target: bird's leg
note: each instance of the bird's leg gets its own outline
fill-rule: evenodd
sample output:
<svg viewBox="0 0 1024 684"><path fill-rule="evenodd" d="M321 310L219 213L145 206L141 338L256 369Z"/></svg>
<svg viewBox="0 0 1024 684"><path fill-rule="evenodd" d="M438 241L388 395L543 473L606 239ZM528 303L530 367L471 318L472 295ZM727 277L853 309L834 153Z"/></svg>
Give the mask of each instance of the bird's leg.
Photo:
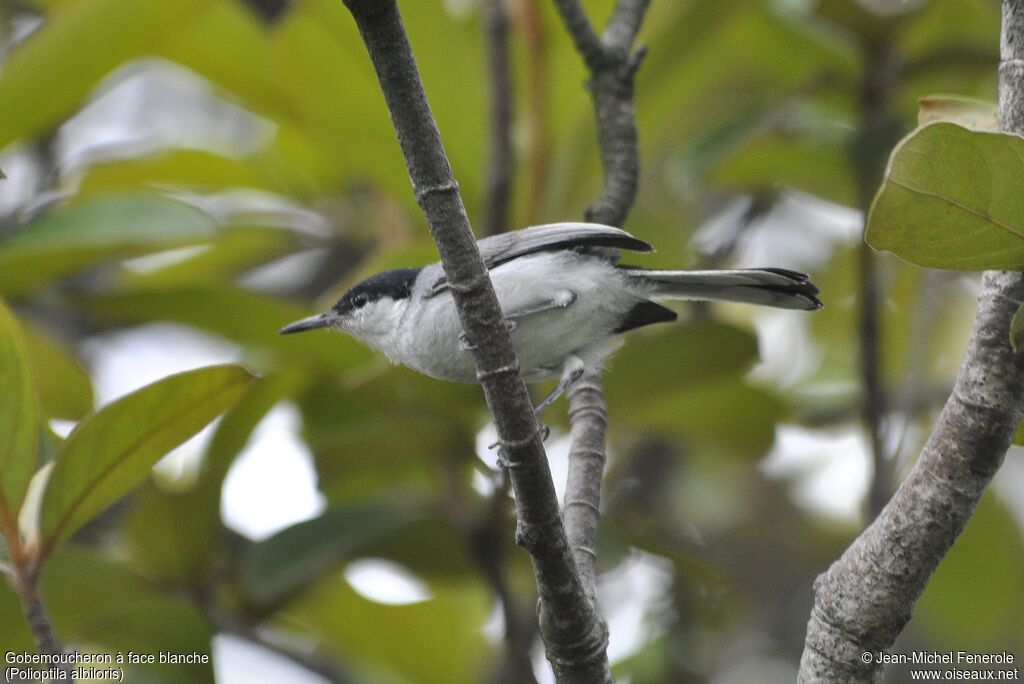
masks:
<svg viewBox="0 0 1024 684"><path fill-rule="evenodd" d="M576 382L583 376L585 369L584 361L577 356L569 355L564 363L561 378L552 392L533 409L536 418L562 395ZM505 469L516 466L508 461L499 441L491 444L488 448L492 449L498 446L498 456L497 463L498 467ZM542 441L546 441L550 433L550 428L540 423L540 428L542 436Z"/></svg>
<svg viewBox="0 0 1024 684"><path fill-rule="evenodd" d="M534 410L535 416L539 417L541 413L545 410L571 387L576 382L582 377L585 369L583 360L576 356L571 355L566 358L560 380L554 389Z"/></svg>
<svg viewBox="0 0 1024 684"><path fill-rule="evenodd" d="M552 298L504 314L506 328L510 333L515 331L517 324L517 320L535 314L558 309L564 309L572 305L578 297L575 291L568 290L558 290ZM459 334L459 346L461 351L472 351L473 347L468 340L464 332Z"/></svg>

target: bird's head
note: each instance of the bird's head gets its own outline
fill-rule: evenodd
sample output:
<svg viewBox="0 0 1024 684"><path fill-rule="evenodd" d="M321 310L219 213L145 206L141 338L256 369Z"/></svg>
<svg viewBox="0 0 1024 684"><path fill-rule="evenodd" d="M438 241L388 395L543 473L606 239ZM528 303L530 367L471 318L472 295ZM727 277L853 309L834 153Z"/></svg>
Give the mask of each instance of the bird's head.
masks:
<svg viewBox="0 0 1024 684"><path fill-rule="evenodd" d="M377 274L359 283L346 292L327 312L308 317L292 323L281 329L279 334L291 334L319 328L331 328L350 334L368 345L386 352L390 350L390 343L406 308L419 269L398 269Z"/></svg>

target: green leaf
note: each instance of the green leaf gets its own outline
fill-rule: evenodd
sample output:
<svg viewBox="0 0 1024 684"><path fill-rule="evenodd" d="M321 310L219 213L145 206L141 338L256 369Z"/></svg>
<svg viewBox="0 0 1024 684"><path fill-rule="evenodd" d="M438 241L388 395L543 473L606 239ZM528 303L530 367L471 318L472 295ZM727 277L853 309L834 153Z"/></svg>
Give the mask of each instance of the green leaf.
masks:
<svg viewBox="0 0 1024 684"><path fill-rule="evenodd" d="M969 130L953 124L939 122L919 129L903 140L893 152L883 185L870 210L866 239L876 249L890 251L910 262L927 267L967 270L996 269L1018 269L1024 267L1024 200L1024 139L1017 136Z"/></svg>
<svg viewBox="0 0 1024 684"><path fill-rule="evenodd" d="M43 415L47 418L77 420L94 409L94 397L91 379L72 352L48 333L31 325L22 324L23 337L30 361L33 379L38 392Z"/></svg>
<svg viewBox="0 0 1024 684"><path fill-rule="evenodd" d="M941 122L953 123L968 129L995 132L999 131L998 118L998 105L993 102L955 95L933 95L918 98L918 126L924 126L930 123Z"/></svg>
<svg viewBox="0 0 1024 684"><path fill-rule="evenodd" d="M28 138L53 128L77 109L99 81L124 61L144 53L160 36L171 33L197 8L204 4L206 0L81 0L63 5L50 13L44 26L16 49L5 62L0 84L0 149L20 138Z"/></svg>
<svg viewBox="0 0 1024 684"><path fill-rule="evenodd" d="M241 579L246 595L258 605L274 605L295 591L307 585L325 571L371 541L396 528L406 517L396 507L377 503L333 508L316 518L293 525L262 541L252 545L242 564Z"/></svg>
<svg viewBox="0 0 1024 684"><path fill-rule="evenodd" d="M126 550L133 566L150 579L198 585L207 580L221 558L223 549L217 538L222 531L220 512L223 481L234 459L247 443L253 430L263 418L300 380L301 376L268 375L254 380L243 395L224 415L218 424L207 447L197 481L186 491L164 491L153 480L133 497L133 505L122 525Z"/></svg>
<svg viewBox="0 0 1024 684"><path fill-rule="evenodd" d="M40 536L43 553L50 552L82 526L143 480L153 464L169 451L188 439L235 402L253 377L243 368L235 364L203 368L170 376L119 399L80 423L62 445L55 458L55 464L44 494L40 518Z"/></svg>
<svg viewBox="0 0 1024 684"><path fill-rule="evenodd" d="M11 313L0 300L0 530L6 536L15 535L14 539L8 539L8 544L17 544L17 514L26 494L36 461L37 423L37 401L32 384L30 367L20 332Z"/></svg>
<svg viewBox="0 0 1024 684"><path fill-rule="evenodd" d="M211 217L187 204L157 195L130 195L118 197L106 197L49 211L23 227L0 246L0 292L19 292L112 258L120 258L210 240L216 225Z"/></svg>

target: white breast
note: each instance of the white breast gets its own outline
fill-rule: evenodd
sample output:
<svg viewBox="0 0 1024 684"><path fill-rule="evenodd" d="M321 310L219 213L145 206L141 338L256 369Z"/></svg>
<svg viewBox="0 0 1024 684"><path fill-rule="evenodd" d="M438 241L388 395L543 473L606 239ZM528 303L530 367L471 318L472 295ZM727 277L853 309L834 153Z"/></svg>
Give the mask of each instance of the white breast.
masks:
<svg viewBox="0 0 1024 684"><path fill-rule="evenodd" d="M609 338L624 316L642 297L619 270L604 260L568 252L548 252L523 257L491 270L491 277L503 312L507 314L533 306L561 291L570 290L577 295L570 307L526 316L517 320L512 338L525 378L531 382L558 375L566 357L571 354L580 355L590 364L596 363L614 347ZM475 365L470 352L460 348L459 337L461 330L450 293L444 293L423 301L418 314L405 316L398 333L399 361L430 376L461 382L475 382Z"/></svg>

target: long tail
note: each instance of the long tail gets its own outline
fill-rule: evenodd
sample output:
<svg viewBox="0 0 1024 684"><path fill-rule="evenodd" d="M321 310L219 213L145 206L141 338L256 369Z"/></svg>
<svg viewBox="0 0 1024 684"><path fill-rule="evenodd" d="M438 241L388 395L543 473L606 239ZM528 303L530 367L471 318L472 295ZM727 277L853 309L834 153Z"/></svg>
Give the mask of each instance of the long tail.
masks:
<svg viewBox="0 0 1024 684"><path fill-rule="evenodd" d="M654 299L728 301L754 304L788 309L817 310L823 305L817 297L819 290L805 274L777 268L693 271L646 270L637 268L624 268L629 275L652 289L650 297Z"/></svg>

